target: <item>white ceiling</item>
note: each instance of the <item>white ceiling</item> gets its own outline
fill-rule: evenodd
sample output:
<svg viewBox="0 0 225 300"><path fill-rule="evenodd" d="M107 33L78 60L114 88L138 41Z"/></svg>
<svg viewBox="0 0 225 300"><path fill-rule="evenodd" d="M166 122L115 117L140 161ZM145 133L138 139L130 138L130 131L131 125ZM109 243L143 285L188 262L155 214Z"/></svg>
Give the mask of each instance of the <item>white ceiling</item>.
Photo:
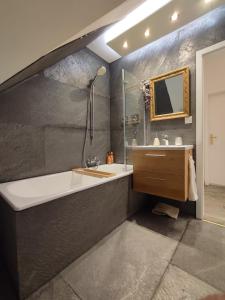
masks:
<svg viewBox="0 0 225 300"><path fill-rule="evenodd" d="M146 0L139 4L137 8L132 11L127 10L126 15L122 20L118 22L114 25L102 35L94 41L88 45L88 48L108 62L110 63L116 60L121 57L120 54L107 45L108 42L116 38L123 33L127 31L134 26L153 14L161 8L173 0ZM132 2L140 2L134 0Z"/></svg>
<svg viewBox="0 0 225 300"><path fill-rule="evenodd" d="M167 34L176 30L198 18L219 6L225 3L225 0L182 0L173 0L153 15L147 18L136 26L133 27L114 39L111 40L108 44L111 48L122 56L126 55L156 40ZM175 11L178 13L178 18L176 22L171 21L171 17ZM148 27L150 31L150 35L146 38L144 34ZM124 41L127 41L128 45L126 49L123 47Z"/></svg>
<svg viewBox="0 0 225 300"><path fill-rule="evenodd" d="M138 8L135 10L127 17L116 24L104 34L99 37L88 46L91 50L109 62L113 62L122 56L124 56L144 46L165 35L178 29L197 18L225 3L225 0L156 0L158 1L148 0ZM174 12L178 12L179 16L177 22L171 22L171 17ZM148 27L150 30L150 34L148 38L144 37L144 33ZM123 48L123 45L126 40L128 44L127 49ZM144 10L140 10L142 6Z"/></svg>
<svg viewBox="0 0 225 300"><path fill-rule="evenodd" d="M62 0L19 0L1 0L0 6L0 84L14 75L41 57L60 46L85 34L116 21L123 17L125 12L130 11L135 8L138 4L143 2L143 0ZM121 9L117 9L121 4Z"/></svg>
<svg viewBox="0 0 225 300"><path fill-rule="evenodd" d="M114 23L108 31L93 42L88 47L98 55L107 61L111 62L143 45L137 42L135 47L127 52L121 51L121 44L124 38L134 39L138 42L138 36L135 32L136 28L147 20L153 20L153 26L158 29L157 38L164 35L164 30L160 31L161 27L165 28L162 24L162 18L155 17L163 12L167 13L167 7L174 3L183 3L180 9L184 17L175 28L166 28L171 32L191 20L208 11L205 7L196 4L207 0L125 0L38 0L19 0L1 0L0 7L0 84L19 72L43 56L62 45L67 43L103 26ZM207 5L211 9L225 2L225 0L213 0ZM197 13L192 7L194 2L197 8L202 7ZM145 42L148 44L151 40Z"/></svg>

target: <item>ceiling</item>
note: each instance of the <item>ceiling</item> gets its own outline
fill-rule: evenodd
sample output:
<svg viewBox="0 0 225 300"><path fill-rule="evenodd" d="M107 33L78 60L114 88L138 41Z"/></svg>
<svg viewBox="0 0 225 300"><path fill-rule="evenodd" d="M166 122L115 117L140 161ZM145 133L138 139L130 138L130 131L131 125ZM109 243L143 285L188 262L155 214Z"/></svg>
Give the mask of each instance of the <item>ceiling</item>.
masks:
<svg viewBox="0 0 225 300"><path fill-rule="evenodd" d="M176 30L221 5L225 4L225 0L180 0L164 1L164 3L157 0L156 2L160 5L151 11L151 12L136 24L132 22L135 17L131 18L130 23L130 27L127 27L124 31L121 26L117 26L117 35L108 40L104 37L107 36L107 32L99 37L88 46L93 51L98 55L102 57L109 62L111 62L136 50L154 41L167 34ZM170 17L177 11L178 17L176 21L172 21ZM148 0L150 7L153 0ZM114 25L122 24L123 20L121 20L118 24Z"/></svg>
<svg viewBox="0 0 225 300"><path fill-rule="evenodd" d="M34 63L38 61L38 66L48 62L48 58L47 54L52 53L51 57L57 58L63 56L64 50L62 46L79 39L87 34L112 23L113 25L101 35L97 34L95 40L90 36L88 48L110 63L124 55L126 55L163 36L168 33L173 31L220 5L225 3L225 0L130 0L63 0L42 0L38 1L32 0L9 0L0 2L0 66L1 70L0 75L0 85L5 82L9 83L8 79L13 78L13 83L16 75L29 66L36 70ZM180 14L177 22L172 23L170 17L175 10ZM150 28L150 34L148 38L144 38L144 32L146 28ZM76 45L69 45L69 49L80 48L76 41ZM129 47L125 48L122 46L126 40ZM26 72L19 75L19 79L24 78ZM52 51L60 48L60 54ZM41 64L39 60L45 57Z"/></svg>
<svg viewBox="0 0 225 300"><path fill-rule="evenodd" d="M0 84L42 57L60 46L65 44L101 27L115 22L119 20L144 1L142 0L81 0L38 0L40 1L32 0L9 0L0 2L0 70Z"/></svg>
<svg viewBox="0 0 225 300"><path fill-rule="evenodd" d="M140 22L153 14L168 3L173 0L145 0L135 9L129 13L127 10L127 14L125 18L115 24L108 30L94 41L88 45L88 48L108 62L110 63L116 60L122 56L111 47L109 47L107 43L120 35L124 32L126 32Z"/></svg>
<svg viewBox="0 0 225 300"><path fill-rule="evenodd" d="M14 75L5 81L0 85L0 92L4 91L10 88L32 76L49 67L53 65L64 58L79 51L80 50L85 48L88 44L94 40L106 30L109 27L107 26L96 30L80 38L74 40L63 45L43 56L30 65Z"/></svg>

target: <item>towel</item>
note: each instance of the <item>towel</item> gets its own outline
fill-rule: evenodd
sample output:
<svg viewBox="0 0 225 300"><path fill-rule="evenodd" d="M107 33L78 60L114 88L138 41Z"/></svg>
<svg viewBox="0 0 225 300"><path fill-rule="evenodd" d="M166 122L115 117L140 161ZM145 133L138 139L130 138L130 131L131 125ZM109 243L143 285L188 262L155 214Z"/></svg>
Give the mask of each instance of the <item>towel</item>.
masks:
<svg viewBox="0 0 225 300"><path fill-rule="evenodd" d="M177 219L178 217L179 212L179 208L163 203L159 203L161 202L157 203L155 207L154 207L152 211L154 214L161 215L166 215L174 219Z"/></svg>
<svg viewBox="0 0 225 300"><path fill-rule="evenodd" d="M196 180L195 164L192 156L190 154L189 161L189 200L192 201L197 201L198 199L197 187Z"/></svg>

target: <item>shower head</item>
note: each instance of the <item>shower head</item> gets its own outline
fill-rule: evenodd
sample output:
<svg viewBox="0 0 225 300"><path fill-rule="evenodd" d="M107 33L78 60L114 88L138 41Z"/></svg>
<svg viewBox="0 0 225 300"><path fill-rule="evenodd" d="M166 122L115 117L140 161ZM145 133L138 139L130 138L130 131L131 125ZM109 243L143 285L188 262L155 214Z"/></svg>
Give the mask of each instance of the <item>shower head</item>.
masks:
<svg viewBox="0 0 225 300"><path fill-rule="evenodd" d="M99 76L104 76L106 72L106 67L104 66L102 66L98 68L96 75Z"/></svg>
<svg viewBox="0 0 225 300"><path fill-rule="evenodd" d="M90 82L90 88L91 86L91 89L94 84L97 78L97 77L101 77L105 75L106 73L106 67L104 66L102 66L98 68L95 76Z"/></svg>

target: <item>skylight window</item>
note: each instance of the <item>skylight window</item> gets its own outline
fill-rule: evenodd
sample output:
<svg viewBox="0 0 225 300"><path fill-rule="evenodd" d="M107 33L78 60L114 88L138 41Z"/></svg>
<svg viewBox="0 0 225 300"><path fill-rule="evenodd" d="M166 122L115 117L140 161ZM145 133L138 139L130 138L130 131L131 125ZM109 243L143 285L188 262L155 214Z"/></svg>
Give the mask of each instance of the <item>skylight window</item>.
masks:
<svg viewBox="0 0 225 300"><path fill-rule="evenodd" d="M105 34L104 37L106 43L110 42L112 40L131 28L148 17L149 16L167 4L173 0L146 0L145 2L134 10L123 19L110 28Z"/></svg>

